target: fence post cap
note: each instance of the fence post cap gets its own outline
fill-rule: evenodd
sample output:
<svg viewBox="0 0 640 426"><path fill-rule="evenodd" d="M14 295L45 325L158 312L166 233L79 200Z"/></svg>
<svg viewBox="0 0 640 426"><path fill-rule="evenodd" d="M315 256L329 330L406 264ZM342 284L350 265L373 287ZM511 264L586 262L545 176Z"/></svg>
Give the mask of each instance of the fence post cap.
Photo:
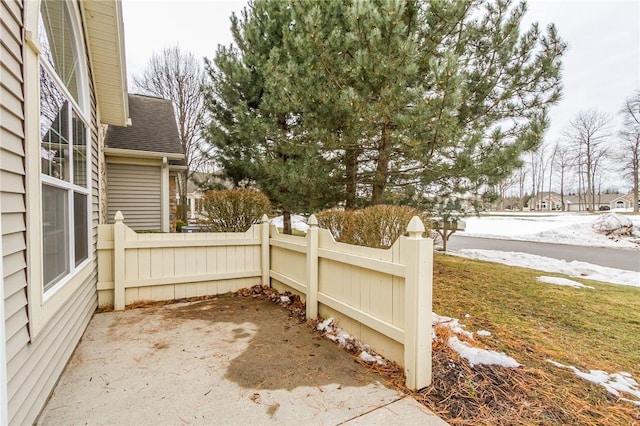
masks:
<svg viewBox="0 0 640 426"><path fill-rule="evenodd" d="M268 214L263 214L263 216L261 218L261 223L268 223L269 219L267 215Z"/></svg>
<svg viewBox="0 0 640 426"><path fill-rule="evenodd" d="M409 223L407 227L407 231L410 238L421 238L423 233L425 232L425 228L423 223L418 216L413 216Z"/></svg>
<svg viewBox="0 0 640 426"><path fill-rule="evenodd" d="M118 210L115 215L114 218L115 222L118 223L122 223L124 219L123 213L119 210Z"/></svg>
<svg viewBox="0 0 640 426"><path fill-rule="evenodd" d="M318 221L315 215L313 213L308 219L307 224L311 227L318 227Z"/></svg>

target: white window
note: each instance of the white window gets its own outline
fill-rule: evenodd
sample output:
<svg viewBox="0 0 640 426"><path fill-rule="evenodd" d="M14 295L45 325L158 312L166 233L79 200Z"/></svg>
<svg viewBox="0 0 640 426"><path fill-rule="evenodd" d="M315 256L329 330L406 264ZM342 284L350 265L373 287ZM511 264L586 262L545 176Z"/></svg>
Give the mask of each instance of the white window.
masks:
<svg viewBox="0 0 640 426"><path fill-rule="evenodd" d="M40 5L39 28L39 40L42 51L40 57L40 149L42 204L42 250L43 289L45 293L58 285L63 285L66 277L72 274L89 258L90 228L90 141L84 73L76 34L69 3L65 1L41 1Z"/></svg>

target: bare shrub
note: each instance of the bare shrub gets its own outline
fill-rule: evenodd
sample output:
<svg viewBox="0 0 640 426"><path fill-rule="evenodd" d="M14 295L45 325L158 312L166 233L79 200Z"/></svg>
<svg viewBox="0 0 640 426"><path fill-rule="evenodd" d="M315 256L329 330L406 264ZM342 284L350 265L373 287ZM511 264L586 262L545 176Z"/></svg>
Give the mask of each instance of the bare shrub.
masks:
<svg viewBox="0 0 640 426"><path fill-rule="evenodd" d="M347 229L351 226L352 222L353 211L349 210L348 211L337 209L330 209L317 213L316 216L320 228L326 229L330 231L336 241L345 242L344 237L349 238L350 229Z"/></svg>
<svg viewBox="0 0 640 426"><path fill-rule="evenodd" d="M358 245L376 248L389 248L401 236L405 234L409 222L413 216L419 216L425 224L429 223L424 213L417 209L407 206L385 205L376 205L357 211L327 210L316 215L320 227L328 229L337 241ZM428 236L428 225L424 225Z"/></svg>
<svg viewBox="0 0 640 426"><path fill-rule="evenodd" d="M230 190L212 190L205 193L203 201L203 207L208 217L203 221L210 231L217 232L245 232L253 224L258 223L263 214L267 213L270 209L270 200L262 193L254 190L244 189L234 189Z"/></svg>

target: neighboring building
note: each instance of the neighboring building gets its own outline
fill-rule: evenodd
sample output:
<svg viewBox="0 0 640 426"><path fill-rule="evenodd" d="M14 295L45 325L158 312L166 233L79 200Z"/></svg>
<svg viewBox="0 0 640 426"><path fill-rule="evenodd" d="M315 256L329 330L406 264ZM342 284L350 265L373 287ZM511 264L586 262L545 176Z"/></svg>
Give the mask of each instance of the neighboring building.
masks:
<svg viewBox="0 0 640 426"><path fill-rule="evenodd" d="M552 192L544 192L533 197L528 201L527 206L530 210L544 211L553 210L558 211L560 210L573 212L580 211L585 212L589 211L591 207L587 200L586 194L578 195L574 194L566 195L562 197L558 193ZM620 194L596 194L594 201L594 211L610 210L621 208L627 209L633 207L632 202L632 193L624 195ZM552 206L549 210L549 202ZM564 201L564 208L562 202L562 201Z"/></svg>
<svg viewBox="0 0 640 426"><path fill-rule="evenodd" d="M128 106L121 4L118 0L52 1L3 0L0 4L0 211L0 251L2 255L0 266L0 333L0 424L32 424L41 410L96 309L97 303L97 263L96 246L100 204L99 172L102 155L102 125L127 126Z"/></svg>
<svg viewBox="0 0 640 426"><path fill-rule="evenodd" d="M116 212L121 211L127 219L127 225L136 231L145 230L158 230L167 232L175 227L175 208L177 171L186 170L185 161L176 123L173 106L170 100L140 95L129 94L128 99L131 123L128 127L108 126L105 139L106 173L106 222L112 223Z"/></svg>
<svg viewBox="0 0 640 426"><path fill-rule="evenodd" d="M562 205L562 201L563 197L559 194L554 192L545 192L537 194L536 196L530 198L527 204L527 208L530 210L534 210L545 211L552 210L554 211L563 210ZM567 201L567 197L565 194L564 198L566 206Z"/></svg>
<svg viewBox="0 0 640 426"><path fill-rule="evenodd" d="M207 189L231 189L233 185L230 181L222 179L214 174L210 173L195 172L188 181L187 188L187 200L188 210L187 215L188 219L196 221L204 216L205 212L203 202L205 190L202 189L203 187Z"/></svg>
<svg viewBox="0 0 640 426"><path fill-rule="evenodd" d="M633 209L633 191L625 195L619 195L613 199L609 203L611 209ZM639 206L640 208L640 201Z"/></svg>

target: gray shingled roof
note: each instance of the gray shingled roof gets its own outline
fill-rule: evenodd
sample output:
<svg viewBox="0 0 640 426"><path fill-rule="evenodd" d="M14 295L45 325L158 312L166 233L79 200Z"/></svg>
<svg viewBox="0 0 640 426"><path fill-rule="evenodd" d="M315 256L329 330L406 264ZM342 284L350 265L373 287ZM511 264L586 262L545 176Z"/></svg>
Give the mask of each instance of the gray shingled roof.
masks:
<svg viewBox="0 0 640 426"><path fill-rule="evenodd" d="M132 125L128 127L109 126L105 139L105 147L144 151L178 154L183 153L178 133L172 102L169 100L155 97L132 94L128 95L130 117Z"/></svg>

